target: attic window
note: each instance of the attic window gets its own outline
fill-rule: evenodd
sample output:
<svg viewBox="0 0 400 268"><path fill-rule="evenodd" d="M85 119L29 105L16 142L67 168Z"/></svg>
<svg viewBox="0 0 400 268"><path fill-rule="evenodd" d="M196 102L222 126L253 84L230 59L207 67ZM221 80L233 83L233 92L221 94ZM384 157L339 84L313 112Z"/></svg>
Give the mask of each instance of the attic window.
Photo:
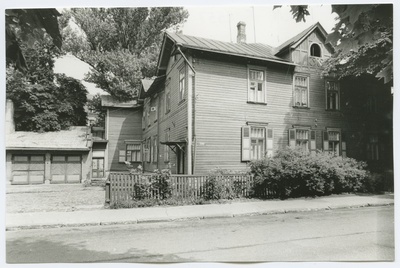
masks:
<svg viewBox="0 0 400 268"><path fill-rule="evenodd" d="M310 48L310 55L316 57L321 57L321 49L319 45L317 44L312 44Z"/></svg>

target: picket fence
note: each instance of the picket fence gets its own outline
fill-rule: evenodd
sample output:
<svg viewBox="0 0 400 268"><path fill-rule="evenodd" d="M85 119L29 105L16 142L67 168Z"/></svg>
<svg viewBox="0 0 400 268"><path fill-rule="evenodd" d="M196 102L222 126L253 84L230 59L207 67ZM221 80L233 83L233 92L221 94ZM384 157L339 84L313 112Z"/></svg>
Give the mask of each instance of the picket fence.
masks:
<svg viewBox="0 0 400 268"><path fill-rule="evenodd" d="M106 183L106 203L110 203L134 199L139 194L135 190L135 184L143 184L148 183L151 176L150 174L132 174L125 172L115 173L117 172L111 172ZM205 190L205 183L209 175L170 175L170 184L172 188L172 197L177 197L185 199L203 197L206 195ZM233 188L235 184L240 186L242 197L249 197L251 193L249 191L253 186L254 180L252 175L235 175L220 175L216 176L217 180L221 181L223 186L229 186ZM161 196L158 190L153 190L148 193L147 198L160 199ZM257 196L262 197L268 197L274 194L266 188L262 192L257 192Z"/></svg>

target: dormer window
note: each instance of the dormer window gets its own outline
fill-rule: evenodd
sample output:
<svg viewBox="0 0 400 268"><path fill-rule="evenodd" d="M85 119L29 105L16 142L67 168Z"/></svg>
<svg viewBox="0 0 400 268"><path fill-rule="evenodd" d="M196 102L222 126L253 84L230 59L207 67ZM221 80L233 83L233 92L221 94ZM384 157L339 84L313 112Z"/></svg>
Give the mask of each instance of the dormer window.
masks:
<svg viewBox="0 0 400 268"><path fill-rule="evenodd" d="M321 57L321 48L317 43L316 45L315 43L311 45L310 50L310 55L314 57Z"/></svg>

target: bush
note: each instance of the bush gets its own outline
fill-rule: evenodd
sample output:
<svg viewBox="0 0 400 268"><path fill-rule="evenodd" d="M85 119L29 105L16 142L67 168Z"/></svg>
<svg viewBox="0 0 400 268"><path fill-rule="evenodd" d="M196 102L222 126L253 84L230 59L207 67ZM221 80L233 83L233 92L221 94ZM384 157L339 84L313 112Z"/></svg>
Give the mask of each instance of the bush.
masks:
<svg viewBox="0 0 400 268"><path fill-rule="evenodd" d="M276 193L276 197L283 198L305 196L319 196L333 193L352 192L359 191L367 175L366 167L365 163L357 161L351 158L344 158L325 152L317 152L314 156L298 148L294 149L288 147L284 149L277 151L274 157L261 160L253 161L249 164L251 172L254 176L254 195L259 195L266 188Z"/></svg>
<svg viewBox="0 0 400 268"><path fill-rule="evenodd" d="M172 192L172 187L170 178L171 174L170 170L166 169L160 171L156 169L151 176L147 177L140 175L140 180L133 185L134 192L131 198L141 200L151 197L151 193L158 193L160 199L166 199L170 197Z"/></svg>
<svg viewBox="0 0 400 268"><path fill-rule="evenodd" d="M248 171L234 171L223 169L218 168L210 171L208 177L205 182L204 186L205 194L204 198L207 200L226 199L230 199L242 197L244 190L248 190L248 186L247 182L243 182L237 179L233 179L228 175L244 175L248 173Z"/></svg>

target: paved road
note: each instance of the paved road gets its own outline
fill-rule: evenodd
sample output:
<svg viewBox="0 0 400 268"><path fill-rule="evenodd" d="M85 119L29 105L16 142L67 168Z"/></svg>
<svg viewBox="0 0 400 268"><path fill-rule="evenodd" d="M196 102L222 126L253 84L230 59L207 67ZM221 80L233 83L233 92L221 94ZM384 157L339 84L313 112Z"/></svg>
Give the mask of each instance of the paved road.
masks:
<svg viewBox="0 0 400 268"><path fill-rule="evenodd" d="M260 261L343 261L394 260L394 208L390 207L375 207L321 211L219 219L128 225L15 231L6 232L6 255L8 263L65 262L182 262L211 261L215 262Z"/></svg>

